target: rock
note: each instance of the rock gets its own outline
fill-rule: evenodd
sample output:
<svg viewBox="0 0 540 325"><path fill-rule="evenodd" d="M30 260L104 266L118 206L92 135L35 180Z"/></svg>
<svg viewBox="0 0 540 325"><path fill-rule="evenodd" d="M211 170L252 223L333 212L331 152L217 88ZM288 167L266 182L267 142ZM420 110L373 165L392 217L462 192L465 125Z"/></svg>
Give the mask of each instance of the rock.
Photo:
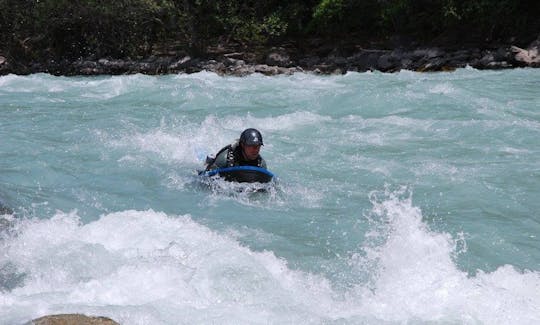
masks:
<svg viewBox="0 0 540 325"><path fill-rule="evenodd" d="M500 69L512 67L506 60L507 56L504 49L499 49L495 51L484 51L483 55L473 66L480 69Z"/></svg>
<svg viewBox="0 0 540 325"><path fill-rule="evenodd" d="M97 68L98 65L97 62L93 61L82 61L78 66L82 68L88 68L93 69Z"/></svg>
<svg viewBox="0 0 540 325"><path fill-rule="evenodd" d="M442 56L444 54L443 53L440 49L436 48L428 48L426 49L418 49L414 51L413 50L412 56L414 60L425 59L431 59Z"/></svg>
<svg viewBox="0 0 540 325"><path fill-rule="evenodd" d="M291 75L295 73L295 72L299 72L303 70L299 69L298 69L294 67L288 68L283 67L279 67L278 69L278 73L280 74Z"/></svg>
<svg viewBox="0 0 540 325"><path fill-rule="evenodd" d="M338 67L332 64L321 64L311 67L315 69L312 71L316 74L332 74Z"/></svg>
<svg viewBox="0 0 540 325"><path fill-rule="evenodd" d="M226 74L227 69L226 68L225 64L223 62L219 62L215 60L208 60L210 61L203 62L200 69L204 70L217 73L217 74L222 75ZM186 72L190 73L190 71L186 69Z"/></svg>
<svg viewBox="0 0 540 325"><path fill-rule="evenodd" d="M486 51L484 55L482 57L478 62L477 67L480 68L486 68L490 66L490 64L494 62L496 60L491 52L492 51Z"/></svg>
<svg viewBox="0 0 540 325"><path fill-rule="evenodd" d="M400 64L400 68L402 69L413 70L415 68L413 64L413 61L409 58L402 58Z"/></svg>
<svg viewBox="0 0 540 325"><path fill-rule="evenodd" d="M341 75L346 74L347 71L344 69L337 67L339 68L337 68L333 71L330 73L333 75Z"/></svg>
<svg viewBox="0 0 540 325"><path fill-rule="evenodd" d="M237 59L239 60L244 58L244 52L232 52L234 53L229 53L222 55L226 58Z"/></svg>
<svg viewBox="0 0 540 325"><path fill-rule="evenodd" d="M509 48L500 48L493 52L493 53L495 61L507 61L511 59L512 58L512 54Z"/></svg>
<svg viewBox="0 0 540 325"><path fill-rule="evenodd" d="M514 53L514 60L520 63L531 66L536 67L540 67L540 36L534 41L525 49L515 46L511 46L510 49Z"/></svg>
<svg viewBox="0 0 540 325"><path fill-rule="evenodd" d="M514 57L516 61L524 63L528 65L535 66L540 66L540 41L537 40L530 45L527 49L523 49L516 46L511 46L511 50L515 53Z"/></svg>
<svg viewBox="0 0 540 325"><path fill-rule="evenodd" d="M186 56L182 58L169 65L169 70L171 70L176 71L186 67L187 66L191 63L192 59L190 56Z"/></svg>
<svg viewBox="0 0 540 325"><path fill-rule="evenodd" d="M120 74L129 72L137 69L133 61L129 60L115 59L111 60L103 58L99 60L98 59L98 63L103 70L108 74ZM144 64L142 64L141 67L144 68Z"/></svg>
<svg viewBox="0 0 540 325"><path fill-rule="evenodd" d="M361 49L359 52L353 55L348 58L349 66L354 68L355 70L360 71L374 70L377 69L379 57L388 51L367 50Z"/></svg>
<svg viewBox="0 0 540 325"><path fill-rule="evenodd" d="M333 62L331 63L337 66L345 66L347 63L348 62L346 58L341 56L329 56L328 59L328 61Z"/></svg>
<svg viewBox="0 0 540 325"><path fill-rule="evenodd" d="M267 55L265 63L269 66L289 67L292 63L288 54L285 52L281 50L274 50Z"/></svg>
<svg viewBox="0 0 540 325"><path fill-rule="evenodd" d="M494 62L490 62L488 65L488 68L491 69L502 69L511 68L512 66L512 65L505 61L498 61Z"/></svg>
<svg viewBox="0 0 540 325"><path fill-rule="evenodd" d="M10 69L8 60L4 57L0 55L0 76L7 74L11 72Z"/></svg>
<svg viewBox="0 0 540 325"><path fill-rule="evenodd" d="M309 56L299 60L299 63L300 65L309 69L314 66L320 63L321 62L321 58L317 56Z"/></svg>
<svg viewBox="0 0 540 325"><path fill-rule="evenodd" d="M4 56L0 56L0 75L3 75L9 73L9 64L7 60Z"/></svg>
<svg viewBox="0 0 540 325"><path fill-rule="evenodd" d="M223 60L223 63L228 67L236 67L240 66L245 65L245 61L244 60L229 58L227 58Z"/></svg>
<svg viewBox="0 0 540 325"><path fill-rule="evenodd" d="M135 73L152 74L156 74L157 67L152 63L150 62L141 62L135 65L127 65L129 64L120 65L116 72L123 73L127 72L130 73Z"/></svg>
<svg viewBox="0 0 540 325"><path fill-rule="evenodd" d="M471 47L464 49L431 47L413 48L400 46L393 49L369 49L356 45L343 48L331 48L323 43L314 45L310 50L294 48L294 46L269 48L264 53L260 48L255 51L244 50L224 49L199 58L190 56L185 52L176 52L168 54L161 54L133 60L128 57L123 59L88 57L74 61L49 59L42 61L19 62L0 51L0 75L11 73L22 74L46 72L58 75L89 75L142 73L149 74L184 73L193 73L205 70L222 75L244 76L254 73L261 73L266 75L289 74L301 71L311 71L316 74L333 74L354 71L360 72L378 70L388 72L398 71L404 69L419 71L443 71L470 66L482 69L497 69L521 66L540 67L540 38L525 48L514 46L494 46L487 48L477 48Z"/></svg>
<svg viewBox="0 0 540 325"><path fill-rule="evenodd" d="M231 70L227 72L230 74L239 77L243 77L251 74L254 73L254 69L250 66L237 66L239 67L235 67Z"/></svg>
<svg viewBox="0 0 540 325"><path fill-rule="evenodd" d="M109 64L109 60L104 58L100 59L99 58L98 63L102 65L107 65Z"/></svg>
<svg viewBox="0 0 540 325"><path fill-rule="evenodd" d="M455 67L465 67L470 60L471 58L471 54L470 52L461 50L462 51L458 51L451 53L448 54L447 59L449 65Z"/></svg>
<svg viewBox="0 0 540 325"><path fill-rule="evenodd" d="M154 61L153 63L159 71L161 73L166 72L168 68L172 63L173 62L173 58L163 56L165 57L157 57Z"/></svg>
<svg viewBox="0 0 540 325"><path fill-rule="evenodd" d="M377 62L377 64L378 68L382 71L388 71L395 70L398 66L398 62L395 56L391 53L387 54L384 54L380 56Z"/></svg>
<svg viewBox="0 0 540 325"><path fill-rule="evenodd" d="M85 315L79 314L62 314L58 315L50 315L38 318L33 320L24 325L118 325L120 324L109 318L105 317L90 317Z"/></svg>
<svg viewBox="0 0 540 325"><path fill-rule="evenodd" d="M100 73L100 70L97 62L96 61L86 60L81 59L76 61L71 64L71 68L72 74L92 75L96 75Z"/></svg>
<svg viewBox="0 0 540 325"><path fill-rule="evenodd" d="M442 71L442 70L447 68L446 61L444 58L438 58L430 60L426 63L426 64L416 69L416 70L420 72L437 71Z"/></svg>
<svg viewBox="0 0 540 325"><path fill-rule="evenodd" d="M254 72L260 73L268 76L272 75L276 75L279 74L279 70L277 66L259 65L255 65L254 68Z"/></svg>
<svg viewBox="0 0 540 325"><path fill-rule="evenodd" d="M440 49L436 48L432 48L428 50L426 54L426 57L430 59L436 58L442 56L444 54Z"/></svg>

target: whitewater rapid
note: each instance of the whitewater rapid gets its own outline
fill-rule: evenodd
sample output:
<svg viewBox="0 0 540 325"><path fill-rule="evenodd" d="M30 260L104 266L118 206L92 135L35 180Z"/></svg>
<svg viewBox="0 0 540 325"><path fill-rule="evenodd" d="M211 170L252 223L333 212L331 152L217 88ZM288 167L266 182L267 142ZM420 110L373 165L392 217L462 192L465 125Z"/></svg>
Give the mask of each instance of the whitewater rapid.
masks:
<svg viewBox="0 0 540 325"><path fill-rule="evenodd" d="M539 184L540 174L540 122L539 71L532 69L489 71L461 69L453 73L350 73L340 77L315 75L222 77L209 73L163 76L54 77L46 74L0 77L0 200L14 211L0 217L0 324L21 324L46 314L79 313L109 317L122 324L455 324L536 324L540 322ZM200 182L196 172L207 154L213 153L236 138L245 127L257 127L264 135L262 154L279 181L266 193L239 192L235 186L221 181L211 188Z"/></svg>

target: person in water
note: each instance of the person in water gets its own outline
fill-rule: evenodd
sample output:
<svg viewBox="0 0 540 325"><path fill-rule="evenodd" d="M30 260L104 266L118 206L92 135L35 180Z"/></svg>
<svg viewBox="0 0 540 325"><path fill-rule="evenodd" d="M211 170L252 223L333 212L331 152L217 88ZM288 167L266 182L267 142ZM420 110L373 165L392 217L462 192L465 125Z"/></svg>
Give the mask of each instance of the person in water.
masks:
<svg viewBox="0 0 540 325"><path fill-rule="evenodd" d="M217 168L221 168L237 166L255 166L267 169L265 160L259 154L263 141L261 133L257 130L253 128L248 128L241 133L240 138L233 143L222 148L215 156L215 158L210 156L207 159L206 171L212 170Z"/></svg>

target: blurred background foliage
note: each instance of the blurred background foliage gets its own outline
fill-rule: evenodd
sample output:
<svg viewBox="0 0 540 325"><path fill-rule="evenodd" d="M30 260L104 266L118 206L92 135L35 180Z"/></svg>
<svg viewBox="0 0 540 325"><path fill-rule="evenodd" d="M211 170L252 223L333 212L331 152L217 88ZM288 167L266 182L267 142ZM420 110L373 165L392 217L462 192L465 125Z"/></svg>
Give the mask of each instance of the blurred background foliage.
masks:
<svg viewBox="0 0 540 325"><path fill-rule="evenodd" d="M534 40L540 32L540 1L498 0L310 0L306 1L284 0L249 1L213 0L0 0L0 54L28 60L59 58L69 59L95 57L137 58L162 53L183 51L190 54L205 55L210 47L247 47L270 46L290 43L300 47L314 40L327 43L387 44L390 39L412 40L417 45L450 44L514 43L518 45Z"/></svg>

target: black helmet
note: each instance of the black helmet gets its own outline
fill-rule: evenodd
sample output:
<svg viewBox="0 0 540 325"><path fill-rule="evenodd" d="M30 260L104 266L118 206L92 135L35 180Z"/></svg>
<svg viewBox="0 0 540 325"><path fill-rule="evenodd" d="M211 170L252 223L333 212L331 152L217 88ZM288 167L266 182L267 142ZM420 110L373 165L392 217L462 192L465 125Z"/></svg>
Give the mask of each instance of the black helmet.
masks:
<svg viewBox="0 0 540 325"><path fill-rule="evenodd" d="M240 139L240 143L244 144L245 145L263 145L263 139L261 133L257 130L253 128L248 128L241 133Z"/></svg>

